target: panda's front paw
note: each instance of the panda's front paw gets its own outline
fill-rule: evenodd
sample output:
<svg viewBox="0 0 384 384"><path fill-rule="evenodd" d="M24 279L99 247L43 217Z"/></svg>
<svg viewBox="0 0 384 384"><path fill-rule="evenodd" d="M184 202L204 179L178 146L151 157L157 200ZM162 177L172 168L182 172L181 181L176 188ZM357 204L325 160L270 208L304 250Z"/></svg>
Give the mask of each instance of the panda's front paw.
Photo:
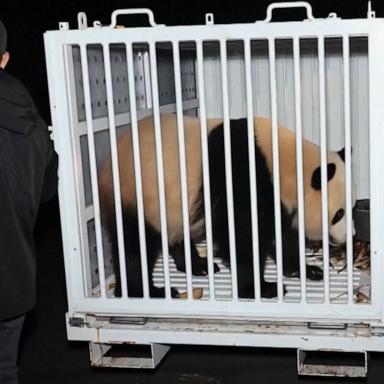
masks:
<svg viewBox="0 0 384 384"><path fill-rule="evenodd" d="M153 286L151 286L150 289L150 297L153 298L163 298L166 296L165 292L165 288L161 287L161 288ZM171 297L174 298L179 298L179 293L175 288L171 287ZM141 297L143 296L142 294Z"/></svg>
<svg viewBox="0 0 384 384"><path fill-rule="evenodd" d="M192 274L196 276L207 276L208 274L208 269L207 258L197 257L193 260L192 267ZM213 263L214 269L214 273L216 273L220 271L220 269L216 263Z"/></svg>
<svg viewBox="0 0 384 384"><path fill-rule="evenodd" d="M273 298L278 296L277 287L277 285L278 284L269 282L263 281L261 283L261 296L264 298ZM285 295L287 291L284 285L283 287L283 291L284 295Z"/></svg>
<svg viewBox="0 0 384 384"><path fill-rule="evenodd" d="M308 266L307 264L306 269L306 275L308 279L313 280L322 280L323 278L323 270L316 266Z"/></svg>

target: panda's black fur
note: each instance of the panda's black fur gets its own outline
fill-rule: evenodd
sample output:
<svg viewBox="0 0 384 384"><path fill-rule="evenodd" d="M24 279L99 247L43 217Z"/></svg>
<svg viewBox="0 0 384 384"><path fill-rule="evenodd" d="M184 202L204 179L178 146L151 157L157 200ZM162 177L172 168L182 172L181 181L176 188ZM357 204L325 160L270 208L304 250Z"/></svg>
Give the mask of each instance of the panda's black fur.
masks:
<svg viewBox="0 0 384 384"><path fill-rule="evenodd" d="M231 120L230 131L231 135L232 175L237 266L239 298L254 298L253 260L250 187L247 119L239 120ZM274 192L271 175L268 169L265 158L255 137L255 153L259 238L260 280L262 297L273 297L277 295L276 284L266 282L263 276L267 255L275 256L275 248ZM213 201L213 229L214 241L219 249L219 254L229 265L228 230L228 224L224 149L224 130L222 124L217 129L213 130L209 137L209 154L211 177L211 190ZM292 226L292 219L283 204L281 204L282 241L284 245L284 271L288 274L298 273L299 268L297 232Z"/></svg>
<svg viewBox="0 0 384 384"><path fill-rule="evenodd" d="M239 298L254 298L254 281L249 168L248 137L247 119L230 120L233 193L238 285ZM215 254L230 266L225 164L224 147L224 124L219 124L216 128L212 129L208 138L213 240L215 245ZM256 177L259 238L260 280L262 297L273 297L277 295L277 284L266 282L264 278L265 261L268 255L275 257L275 239L274 194L271 174L267 166L266 159L255 136ZM143 297L138 220L136 210L124 208L123 215L128 292L129 297ZM299 263L298 234L292 223L293 217L281 203L281 215L283 254L283 271L286 276L299 276ZM145 224L150 297L164 297L164 289L154 287L152 275L155 262L162 251L161 234L146 220ZM108 212L106 222L112 242L116 280L115 296L121 296L119 266L114 212ZM193 274L200 275L207 273L207 263L205 258L199 257L195 244L191 240L191 254ZM184 243L169 244L169 252L174 259L178 269L185 272ZM307 277L321 280L322 275L319 269L307 267ZM199 199L198 219L204 217L203 188L201 188ZM177 291L172 289L172 296L177 297ZM215 264L215 271L219 270Z"/></svg>

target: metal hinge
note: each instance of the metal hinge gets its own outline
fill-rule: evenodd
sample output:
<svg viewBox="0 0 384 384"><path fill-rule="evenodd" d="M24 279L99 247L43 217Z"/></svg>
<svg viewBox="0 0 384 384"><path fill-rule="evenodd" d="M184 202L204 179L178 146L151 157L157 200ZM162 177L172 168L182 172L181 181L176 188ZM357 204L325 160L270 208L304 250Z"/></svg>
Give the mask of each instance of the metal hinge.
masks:
<svg viewBox="0 0 384 384"><path fill-rule="evenodd" d="M377 337L384 337L384 326L371 326L371 335Z"/></svg>
<svg viewBox="0 0 384 384"><path fill-rule="evenodd" d="M87 324L86 323L84 319L85 318L78 317L70 317L68 322L70 327L83 327Z"/></svg>

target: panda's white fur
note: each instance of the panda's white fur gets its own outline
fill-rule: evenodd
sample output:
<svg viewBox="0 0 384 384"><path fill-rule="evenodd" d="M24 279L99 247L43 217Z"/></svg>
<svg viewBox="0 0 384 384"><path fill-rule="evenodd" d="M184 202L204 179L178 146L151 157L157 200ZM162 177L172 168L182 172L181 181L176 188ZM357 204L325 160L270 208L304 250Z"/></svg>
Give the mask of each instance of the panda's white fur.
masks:
<svg viewBox="0 0 384 384"><path fill-rule="evenodd" d="M163 150L165 194L166 198L168 237L170 247L183 242L183 221L181 199L177 125L176 115L164 113L161 117L161 133ZM184 125L190 226L191 242L197 242L204 236L205 230L204 216L202 212L202 172L200 122L198 118L184 116ZM147 231L152 229L155 234L161 232L160 219L155 137L152 116L139 121L139 134L143 197L145 218L147 225ZM292 227L296 226L297 193L295 142L295 134L283 126L279 126L279 144L281 201L284 208L290 216L289 221ZM321 212L321 191L310 186L314 171L320 164L320 154L319 147L303 139L305 219L306 236L311 239L318 240L322 238ZM335 164L335 173L328 183L330 236L334 243L345 242L345 217L335 225L331 225L334 214L340 209L345 209L344 170L344 163L337 152L328 152L328 161ZM136 213L136 187L131 134L129 129L118 141L120 183L123 211ZM263 179L263 183L272 181L271 121L267 118L255 117L254 124L257 154L265 158L270 180ZM102 215L114 217L113 186L110 160L107 160L99 176L100 196ZM222 119L207 119L207 136L212 137L211 133L218 127L222 126ZM246 146L240 150L249 151Z"/></svg>
<svg viewBox="0 0 384 384"><path fill-rule="evenodd" d="M311 186L311 180L314 172L320 165L320 147L307 140L303 139L303 174L305 225L306 237L312 240L322 240L322 211L321 190L315 189ZM296 149L296 136L294 132L280 125L279 128L279 157L281 188L281 200L290 212L297 210ZM333 226L332 221L334 216L339 209L345 209L345 164L338 152L327 151L327 160L328 164L335 164L335 174L329 181L327 185L328 195L328 210L329 232L330 237L335 245L345 242L346 236L346 225L345 216ZM267 160L268 169L272 172L272 137L271 120L263 118L255 118L256 135L259 143ZM297 216L293 223L297 225Z"/></svg>
<svg viewBox="0 0 384 384"><path fill-rule="evenodd" d="M167 200L167 218L169 242L173 243L181 240L183 236L177 126L176 116L172 114L162 114L161 123L165 183L165 189ZM140 151L145 217L160 232L160 218L159 211L155 137L152 116L139 121ZM203 232L204 220L196 221L200 188L202 181L202 170L200 128L200 119L184 115L184 127L185 135L190 223L192 238L198 238ZM307 140L303 140L303 165L306 237L313 240L320 240L322 236L321 209L321 191L311 188L311 179L313 172L320 165L320 148ZM297 209L297 182L296 177L295 134L284 126L279 126L279 146L281 193L281 200L290 213ZM345 167L343 161L337 152L328 151L328 162L336 164L336 174L328 184L328 203L330 236L338 243L345 242L345 217L335 225L331 224L334 214L341 208L345 209L345 187L344 183ZM132 137L129 130L118 142L120 179L123 208L136 208L136 200L135 179L132 146ZM272 174L272 144L271 119L256 116L254 120L255 133L260 147L266 159L269 170ZM112 204L113 186L110 160L104 166L99 178L101 193L105 197L103 201ZM208 134L223 121L219 119L207 119ZM112 210L110 206L107 210Z"/></svg>
<svg viewBox="0 0 384 384"><path fill-rule="evenodd" d="M162 136L165 192L167 200L166 206L167 210L168 239L171 244L181 240L183 236L179 162L177 125L176 116L172 114L162 114L161 119L161 128ZM140 159L141 163L142 183L145 218L156 230L161 231L160 220L155 135L152 116L139 121ZM192 117L184 116L184 125L186 148L187 175L191 234L192 239L198 237L201 233L204 222L200 220L196 222L199 195L202 179L202 168L199 120ZM136 185L131 132L127 131L119 140L118 145L120 182L123 208L136 209ZM107 161L100 174L99 180L101 197L104 204L113 204L113 186L110 160ZM219 124L220 120L210 119L207 124L208 133ZM109 212L113 210L113 206L104 206L105 211Z"/></svg>

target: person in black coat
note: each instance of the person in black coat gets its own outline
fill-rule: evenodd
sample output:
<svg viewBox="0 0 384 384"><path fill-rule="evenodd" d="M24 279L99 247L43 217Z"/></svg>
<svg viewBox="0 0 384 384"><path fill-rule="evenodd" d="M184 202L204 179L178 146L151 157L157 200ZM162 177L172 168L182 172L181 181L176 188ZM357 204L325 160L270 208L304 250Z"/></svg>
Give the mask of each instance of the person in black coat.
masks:
<svg viewBox="0 0 384 384"><path fill-rule="evenodd" d="M0 384L17 384L17 356L20 335L26 313L35 306L35 276L36 268L33 232L40 203L54 196L57 191L57 156L50 141L48 128L36 109L29 93L19 80L13 77L4 70L10 57L6 49L7 36L5 27L0 19Z"/></svg>

